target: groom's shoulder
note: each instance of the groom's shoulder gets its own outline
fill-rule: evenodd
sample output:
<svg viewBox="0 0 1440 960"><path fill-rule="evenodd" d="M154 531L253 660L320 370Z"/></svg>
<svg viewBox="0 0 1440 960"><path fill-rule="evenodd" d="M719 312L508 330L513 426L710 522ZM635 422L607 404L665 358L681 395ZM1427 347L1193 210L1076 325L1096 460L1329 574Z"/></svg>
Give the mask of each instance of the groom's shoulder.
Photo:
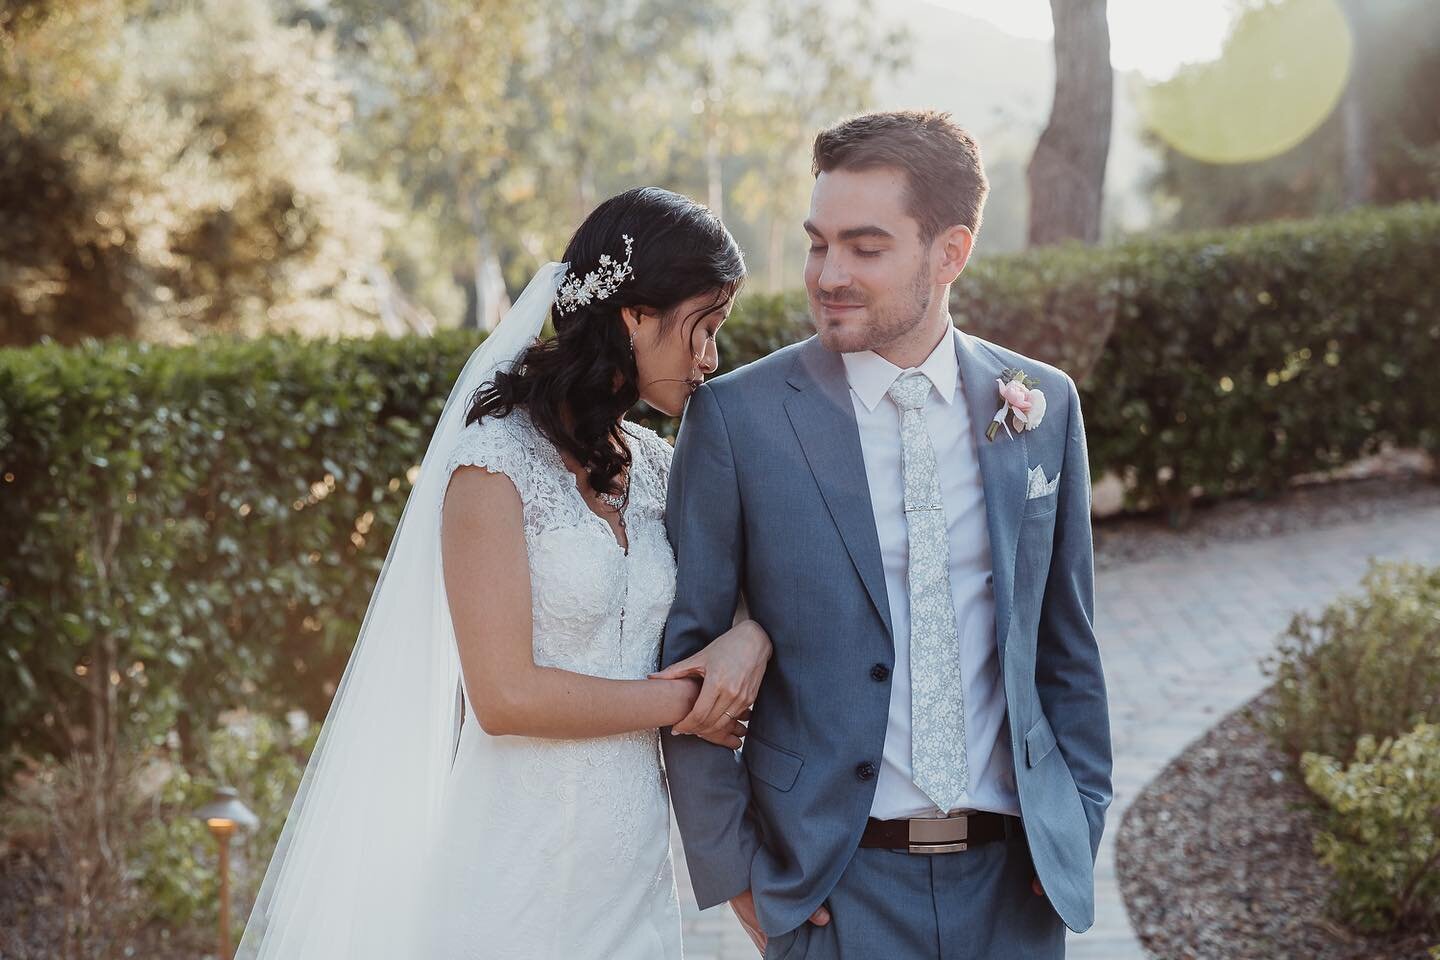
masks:
<svg viewBox="0 0 1440 960"><path fill-rule="evenodd" d="M781 348L765 356L745 364L723 375L707 381L718 398L722 398L742 392L749 394L771 387L784 386L800 353L811 341L812 337Z"/></svg>
<svg viewBox="0 0 1440 960"><path fill-rule="evenodd" d="M987 351L995 357L1000 365L1007 368L1021 369L1028 375L1040 381L1044 388L1054 389L1063 385L1068 388L1073 385L1073 380L1067 372L1056 366L982 338L962 331L960 335L968 339L982 351Z"/></svg>

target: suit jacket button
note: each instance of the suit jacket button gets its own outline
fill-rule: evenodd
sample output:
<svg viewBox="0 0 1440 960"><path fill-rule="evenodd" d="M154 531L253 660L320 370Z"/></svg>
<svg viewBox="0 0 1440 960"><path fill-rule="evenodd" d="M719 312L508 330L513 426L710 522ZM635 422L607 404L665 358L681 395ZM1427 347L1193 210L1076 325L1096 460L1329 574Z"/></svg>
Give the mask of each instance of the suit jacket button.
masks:
<svg viewBox="0 0 1440 960"><path fill-rule="evenodd" d="M868 781L874 778L876 774L876 768L874 764L868 761L864 761L856 767L856 775L862 781Z"/></svg>
<svg viewBox="0 0 1440 960"><path fill-rule="evenodd" d="M870 669L870 677L877 682L884 682L890 675L890 670L884 663L877 663Z"/></svg>

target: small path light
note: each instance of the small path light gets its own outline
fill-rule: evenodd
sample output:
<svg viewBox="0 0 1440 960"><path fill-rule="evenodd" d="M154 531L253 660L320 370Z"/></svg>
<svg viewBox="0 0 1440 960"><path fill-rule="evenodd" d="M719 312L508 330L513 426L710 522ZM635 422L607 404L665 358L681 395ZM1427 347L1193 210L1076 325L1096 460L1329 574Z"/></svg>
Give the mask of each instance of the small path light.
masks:
<svg viewBox="0 0 1440 960"><path fill-rule="evenodd" d="M238 798L236 790L230 787L217 787L213 801L198 810L193 814L206 823L219 845L220 905L219 936L220 960L231 960L230 934L229 856L231 840L238 829L253 831L259 824L258 818Z"/></svg>

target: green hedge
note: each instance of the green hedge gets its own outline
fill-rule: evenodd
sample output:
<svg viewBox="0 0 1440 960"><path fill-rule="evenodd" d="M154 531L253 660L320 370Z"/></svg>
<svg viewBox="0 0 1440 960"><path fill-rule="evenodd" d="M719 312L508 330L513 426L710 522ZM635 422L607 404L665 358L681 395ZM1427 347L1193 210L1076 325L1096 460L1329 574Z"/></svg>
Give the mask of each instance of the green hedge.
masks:
<svg viewBox="0 0 1440 960"><path fill-rule="evenodd" d="M1440 365L1440 206L1414 205L1309 222L1283 223L1122 246L1096 255L1097 285L1119 289L1114 326L1082 389L1094 471L1115 470L1127 479L1129 504L1182 509L1192 493L1220 497L1244 491L1277 492L1295 475L1346 463L1387 441L1440 451L1440 390L1430 378Z"/></svg>
<svg viewBox="0 0 1440 960"><path fill-rule="evenodd" d="M155 736L175 727L188 741L205 736L218 710L241 703L276 712L295 705L321 715L346 659L409 486L407 478L472 337L303 343L287 337L173 350L121 345L0 352L0 641L0 744L60 754L89 745L111 716L131 732Z"/></svg>
<svg viewBox="0 0 1440 960"><path fill-rule="evenodd" d="M0 745L64 755L108 725L151 736L176 728L188 744L204 736L219 709L241 701L266 712L299 705L319 715L343 666L434 417L476 336L452 331L434 338L309 343L282 337L169 349L123 344L0 351ZM955 289L956 322L981 335L1082 372L1093 471L1124 475L1131 507L1182 505L1192 488L1211 495L1280 488L1295 473L1343 461L1386 440L1439 448L1440 394L1424 376L1440 366L1440 319L1433 271L1440 260L1440 208L1414 206L1329 220L1149 241L1099 250L1059 249L976 263ZM721 339L726 369L807 334L803 297L745 296Z"/></svg>

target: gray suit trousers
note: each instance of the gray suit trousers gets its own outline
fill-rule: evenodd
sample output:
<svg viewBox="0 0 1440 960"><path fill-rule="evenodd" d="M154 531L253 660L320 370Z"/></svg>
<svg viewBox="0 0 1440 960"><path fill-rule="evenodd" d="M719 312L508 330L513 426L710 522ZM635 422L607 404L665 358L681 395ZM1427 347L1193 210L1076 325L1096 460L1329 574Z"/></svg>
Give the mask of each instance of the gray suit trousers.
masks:
<svg viewBox="0 0 1440 960"><path fill-rule="evenodd" d="M1047 898L1035 894L1030 886L1035 869L1022 831L1008 839L979 845L961 853L926 855L894 850L858 848L826 902L832 921L821 928L808 923L768 941L765 960L1059 960L1065 953L1065 926Z"/></svg>

